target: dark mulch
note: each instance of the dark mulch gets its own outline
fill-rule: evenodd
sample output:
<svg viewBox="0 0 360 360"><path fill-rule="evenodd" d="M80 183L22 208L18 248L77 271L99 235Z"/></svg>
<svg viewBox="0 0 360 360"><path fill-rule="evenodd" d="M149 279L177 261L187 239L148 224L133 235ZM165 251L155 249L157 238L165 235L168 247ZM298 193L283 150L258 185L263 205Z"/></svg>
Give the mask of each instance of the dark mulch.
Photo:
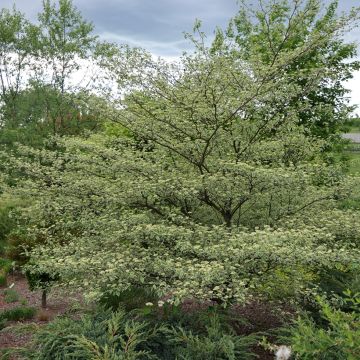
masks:
<svg viewBox="0 0 360 360"><path fill-rule="evenodd" d="M289 323L290 320L294 318L295 313L294 309L289 306L280 303L264 302L255 300L245 305L236 305L231 308L231 313L234 319L242 319L245 321L234 323L233 325L239 335L245 335L257 332L267 332L285 325Z"/></svg>
<svg viewBox="0 0 360 360"><path fill-rule="evenodd" d="M241 319L244 321L232 321L232 325L238 335L247 335L253 333L262 333L272 342L276 340L273 334L273 332L289 323L294 317L295 313L294 309L289 306L279 303L263 302L254 300L254 301L242 306L238 305L232 307L231 312L234 319ZM274 360L274 354L266 350L260 346L255 346L254 351L258 356L259 359L264 360Z"/></svg>
<svg viewBox="0 0 360 360"><path fill-rule="evenodd" d="M290 306L280 303L264 302L255 300L244 305L233 305L229 311L229 323L238 335L248 335L256 333L265 335L272 342L276 340L273 332L282 327L286 326L295 315L295 310ZM214 305L214 303L199 303L191 300L187 300L182 304L182 309L187 312L192 312L200 310L203 310L209 306ZM260 346L254 346L253 350L260 360L274 360L274 354ZM283 344L275 344L279 346Z"/></svg>

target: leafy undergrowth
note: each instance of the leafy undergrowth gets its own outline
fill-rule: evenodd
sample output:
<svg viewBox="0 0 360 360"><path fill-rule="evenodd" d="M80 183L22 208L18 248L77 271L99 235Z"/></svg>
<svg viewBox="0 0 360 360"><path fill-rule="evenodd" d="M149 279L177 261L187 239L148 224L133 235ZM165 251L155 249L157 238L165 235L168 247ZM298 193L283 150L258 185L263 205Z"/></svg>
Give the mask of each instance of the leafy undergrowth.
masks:
<svg viewBox="0 0 360 360"><path fill-rule="evenodd" d="M12 327L10 332L21 335L34 333L33 339L28 338L26 343L16 349L8 349L3 353L3 357L18 356L24 359L34 359L38 360L71 358L80 360L93 359L156 359L160 360L183 359L193 360L268 359L273 359L273 354L259 346L261 337L275 325L279 326L278 320L270 313L263 317L263 309L261 304L253 305L249 311L245 308L235 308L229 313L204 304L188 303L180 307L165 305L161 307L151 306L127 312L121 308L115 311L110 309L98 308L94 311L85 311L81 314L58 317L46 325L30 324ZM259 316L254 327L244 316L246 313ZM264 320L261 325L259 321L260 317ZM255 328L262 331L254 332Z"/></svg>

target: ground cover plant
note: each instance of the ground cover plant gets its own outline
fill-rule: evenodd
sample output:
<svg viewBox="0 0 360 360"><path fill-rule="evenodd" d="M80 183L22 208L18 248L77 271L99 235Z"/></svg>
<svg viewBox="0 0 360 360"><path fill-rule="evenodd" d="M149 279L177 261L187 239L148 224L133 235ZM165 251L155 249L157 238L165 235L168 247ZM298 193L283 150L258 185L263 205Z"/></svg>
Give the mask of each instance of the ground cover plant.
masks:
<svg viewBox="0 0 360 360"><path fill-rule="evenodd" d="M7 275L11 269L12 265L12 263L11 261L6 259L0 258L0 286L6 285L7 281Z"/></svg>
<svg viewBox="0 0 360 360"><path fill-rule="evenodd" d="M196 316L192 319L184 311L177 309L178 315L187 318L181 327L178 322L173 322L173 309L168 308L166 316L160 308L144 313L144 309L138 309L134 312L127 313L121 309L114 311L105 310L100 308L94 313L87 314L76 320L68 318L59 318L44 328L38 331L28 356L33 359L40 359L73 357L81 359L109 358L124 359L229 359L241 358L246 359L256 358L250 349L257 341L259 337L252 335L236 335L231 329L227 328L220 314L213 310L203 309L199 311L203 321L199 321L200 317Z"/></svg>
<svg viewBox="0 0 360 360"><path fill-rule="evenodd" d="M35 316L36 312L36 308L22 306L18 306L11 309L5 310L0 311L0 322L2 325L2 327L5 327L7 321L15 321L22 320L31 319Z"/></svg>
<svg viewBox="0 0 360 360"><path fill-rule="evenodd" d="M5 302L11 303L13 302L17 302L19 300L19 296L17 292L14 290L10 288L11 289L5 289L3 293L4 293L4 298Z"/></svg>
<svg viewBox="0 0 360 360"><path fill-rule="evenodd" d="M253 332L239 334L223 318L235 307L260 302L274 305L281 301L290 304L292 317L299 311L308 311L297 323L287 342L299 356L331 356L321 346L345 339L338 356L348 356L358 349L357 313L348 305L344 290L360 291L357 273L360 266L360 233L358 200L360 180L356 172L343 165L344 142L340 136L354 108L347 103L344 83L360 65L349 60L356 55L356 45L344 43L341 36L359 21L359 9L337 16L336 1L324 8L318 0L259 2L259 9L242 4L226 30L217 29L213 42L208 42L198 20L186 37L194 48L175 62L163 61L140 49L99 42L92 34L93 28L67 0L60 0L58 5L46 1L37 26L31 24L19 13L2 10L0 23L12 35L2 45L30 61L17 69L18 79L23 71L37 74L39 61L47 60L54 65L29 82L3 85L1 138L3 175L0 179L1 195L6 199L19 199L19 205L1 212L0 216L11 220L11 226L1 228L7 256L21 265L32 289L43 289L42 306L47 308L46 295L52 285L81 293L89 303L105 306L106 310L97 307L80 318L59 318L38 333L32 345L39 359L52 358L137 359L147 358L192 359L230 359L251 358L259 335ZM70 85L69 78L77 70L76 57L87 59L102 68L99 76L112 83L111 93L94 80L90 89ZM187 301L200 304L197 315L202 314L202 307L217 308L196 326L177 317L176 313ZM310 336L319 339L319 347L305 349L303 344ZM30 40L25 50L16 33ZM347 333L343 328L346 319L353 323ZM319 294L324 298L321 308L315 300ZM59 24L69 27L68 32L59 32ZM17 143L11 136L20 128ZM347 342L354 336L355 351ZM270 334L271 342L283 340Z"/></svg>
<svg viewBox="0 0 360 360"><path fill-rule="evenodd" d="M359 331L359 301L358 294L353 294L349 291L344 294L345 303L348 307L345 311L336 306L329 304L329 302L323 298L319 297L316 300L320 308L320 314L324 323L322 327L306 314L298 317L294 322L293 327L285 329L287 336L282 339L291 345L293 351L299 359L346 359L353 360L358 358L360 354Z"/></svg>

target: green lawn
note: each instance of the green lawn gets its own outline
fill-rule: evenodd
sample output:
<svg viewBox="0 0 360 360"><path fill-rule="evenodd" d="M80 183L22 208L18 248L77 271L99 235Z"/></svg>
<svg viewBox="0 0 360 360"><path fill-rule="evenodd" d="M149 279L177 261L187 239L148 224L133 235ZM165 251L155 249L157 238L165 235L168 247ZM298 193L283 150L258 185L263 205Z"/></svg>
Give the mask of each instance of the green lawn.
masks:
<svg viewBox="0 0 360 360"><path fill-rule="evenodd" d="M348 153L350 158L349 163L349 173L355 175L355 174L360 175L360 151L353 151Z"/></svg>
<svg viewBox="0 0 360 360"><path fill-rule="evenodd" d="M360 131L360 119L353 119L349 125L349 128L347 132L350 133L359 133Z"/></svg>
<svg viewBox="0 0 360 360"><path fill-rule="evenodd" d="M354 175L360 176L360 152L358 148L360 148L360 144L351 144L348 148L348 149L345 153L348 157L348 168L349 174ZM349 199L342 201L341 205L343 205L341 207L345 209L360 209L360 196L358 191L355 191L352 197Z"/></svg>

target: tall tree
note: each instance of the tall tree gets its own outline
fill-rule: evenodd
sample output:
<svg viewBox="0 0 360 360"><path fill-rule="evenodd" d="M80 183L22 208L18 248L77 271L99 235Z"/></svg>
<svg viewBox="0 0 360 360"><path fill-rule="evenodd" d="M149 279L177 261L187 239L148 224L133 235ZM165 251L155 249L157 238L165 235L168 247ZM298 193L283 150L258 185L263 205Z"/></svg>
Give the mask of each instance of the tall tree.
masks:
<svg viewBox="0 0 360 360"><path fill-rule="evenodd" d="M360 64L356 59L357 51L357 44L343 42L343 36L346 30L336 25L338 18L338 1L332 1L326 8L322 0L279 0L273 1L259 0L253 5L241 0L239 13L231 21L225 35L219 29L212 49L216 52L216 45L226 40L232 42L231 51L235 51L241 59L255 59L263 64L271 64L281 57L307 44L310 38L314 36L325 39L317 47L299 54L297 60L281 70L288 75L292 76L294 85L304 90L304 94L300 92L287 103L283 111L287 112L290 107L299 113L299 122L309 128L311 133L325 138L329 138L343 129L345 122L349 120L354 107L349 105L348 97L349 91L346 87L344 82L352 77L354 71L359 70ZM323 72L321 80L311 92L305 91L308 87L312 85L306 75L308 71L315 71ZM358 16L354 8L353 13L354 19ZM280 104L274 101L274 108Z"/></svg>
<svg viewBox="0 0 360 360"><path fill-rule="evenodd" d="M59 0L58 7L49 0L43 1L43 11L39 14L39 18L41 30L40 41L41 45L40 52L41 59L40 66L45 65L43 73L39 68L36 74L39 81L44 83L58 93L54 99L56 106L51 107L56 110L56 114L52 114L55 134L57 128L65 127L66 120L70 116L68 103L66 98L75 91L79 90L79 86L83 86L82 90L84 90L84 83L74 78L76 76L84 76L90 65L89 64L93 58L97 43L97 37L93 35L93 25L85 20L74 6L71 0ZM83 80L88 82L92 80L88 78Z"/></svg>
<svg viewBox="0 0 360 360"><path fill-rule="evenodd" d="M18 104L17 103L18 96L24 85L24 79L33 76L32 67L34 64L37 48L37 40L39 32L39 28L29 23L24 17L24 15L14 9L13 10L1 9L0 14L0 100L1 110L0 127L9 126L14 127L21 126L21 121L17 113Z"/></svg>
<svg viewBox="0 0 360 360"><path fill-rule="evenodd" d="M243 300L249 294L263 291L269 282L276 285L277 273L289 272L290 281L302 282L300 268L311 270L341 266L359 266L359 252L360 230L354 221L358 213L342 212L337 209L338 200L346 196L350 187L339 168L327 165L322 159L321 150L327 141L307 133L307 127L299 125L299 114L292 106L286 113L282 110L301 93L305 96L315 89L330 68L311 68L304 74L300 69L298 75L304 76L310 86L304 89L293 82L294 74L283 71L328 40L314 32L304 44L281 55L268 64L253 57L240 61L236 51L229 51L227 42L215 51L206 47L202 32L199 38L193 37L195 48L194 54L184 56L179 64L168 64L143 54L140 61L136 50L132 63L128 51L114 56L112 66L126 95L110 109L110 115L132 135L109 138L97 135L89 139L59 139L62 152L32 150L30 160L18 161L17 165L28 173L28 181L17 192L36 195L37 200L28 211L28 229L35 240L46 238L46 243L35 247L31 254L35 267L29 266L29 271L42 271L59 275L62 283L84 290L89 296L98 297L105 293L116 294L132 286L148 286L176 301L189 297L226 303ZM328 35L354 19L351 15L333 24ZM329 217L334 218L331 223L323 220ZM29 149L25 148L22 152L27 156Z"/></svg>
<svg viewBox="0 0 360 360"><path fill-rule="evenodd" d="M1 142L7 144L17 141L38 145L50 134L70 134L79 133L86 128L90 130L94 128L94 116L88 121L90 110L89 105L84 107L84 102L92 103L86 100L95 86L96 58L100 44L93 32L93 25L85 20L70 0L59 0L57 4L47 0L43 4L43 9L39 16L39 25L32 25L26 20L23 15L15 10L11 11L3 9L1 13L0 22L2 40L1 44L2 48L0 55L2 63L1 70Z"/></svg>

